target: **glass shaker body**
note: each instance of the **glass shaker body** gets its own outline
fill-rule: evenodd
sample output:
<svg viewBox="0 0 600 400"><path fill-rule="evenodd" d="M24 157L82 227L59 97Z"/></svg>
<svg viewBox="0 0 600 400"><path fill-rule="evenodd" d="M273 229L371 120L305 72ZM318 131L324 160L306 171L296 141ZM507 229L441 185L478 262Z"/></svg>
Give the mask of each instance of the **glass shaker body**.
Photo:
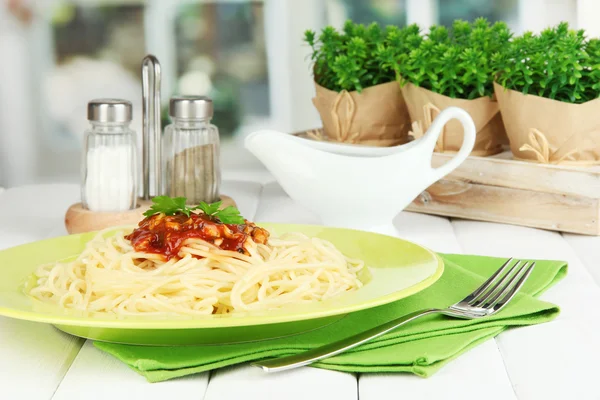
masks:
<svg viewBox="0 0 600 400"><path fill-rule="evenodd" d="M219 201L220 172L219 151L219 135L218 128L210 123L213 113L213 103L210 98L203 96L177 96L171 98L169 102L169 114L173 122L165 128L162 145L163 170L164 194L173 197L185 197L188 204L197 204L203 201L209 203Z"/></svg>
<svg viewBox="0 0 600 400"><path fill-rule="evenodd" d="M82 160L82 182L81 197L84 208L94 211L123 211L133 209L137 207L138 170L136 136L134 131L129 128L129 122L109 122L91 121L91 128L85 132L84 150Z"/></svg>
<svg viewBox="0 0 600 400"><path fill-rule="evenodd" d="M166 127L163 139L163 158L165 175L163 178L165 194L172 197L186 197L188 204L197 204L202 201L211 203L219 200L220 174L220 165L219 156L220 148L218 127L210 123L210 118L179 118L172 116L172 123Z"/></svg>

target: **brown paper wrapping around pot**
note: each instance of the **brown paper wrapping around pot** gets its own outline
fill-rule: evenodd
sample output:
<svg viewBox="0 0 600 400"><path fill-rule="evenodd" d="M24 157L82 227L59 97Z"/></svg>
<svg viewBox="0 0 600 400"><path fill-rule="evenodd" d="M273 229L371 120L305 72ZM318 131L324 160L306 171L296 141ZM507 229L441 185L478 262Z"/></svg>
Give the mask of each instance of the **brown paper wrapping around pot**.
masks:
<svg viewBox="0 0 600 400"><path fill-rule="evenodd" d="M499 111L499 104L488 96L470 100L453 98L408 83L401 88L412 122L411 134L416 138L423 135L440 112L448 107L454 106L462 108L469 113L473 120L476 128L476 141L471 155L484 156L496 154L502 151L502 145L508 143ZM436 144L435 152L457 152L461 147L463 140L463 128L459 121L451 120L445 126Z"/></svg>
<svg viewBox="0 0 600 400"><path fill-rule="evenodd" d="M328 140L354 144L378 146L392 146L409 142L408 132L410 127L410 121L398 82L389 82L364 89L361 93L344 91L336 92L325 88L315 83L316 95L312 100L321 117L325 134Z"/></svg>
<svg viewBox="0 0 600 400"><path fill-rule="evenodd" d="M513 90L507 89L495 83L494 87L513 154L516 159L532 161L548 164L578 164L585 165L600 164L600 98L580 104L568 103L533 95L527 95Z"/></svg>

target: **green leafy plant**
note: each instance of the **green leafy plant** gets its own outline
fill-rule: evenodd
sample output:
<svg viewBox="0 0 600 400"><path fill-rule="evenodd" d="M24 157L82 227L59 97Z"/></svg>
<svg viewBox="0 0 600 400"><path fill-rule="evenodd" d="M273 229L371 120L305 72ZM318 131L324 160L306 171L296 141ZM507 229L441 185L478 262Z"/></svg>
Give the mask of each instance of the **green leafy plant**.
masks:
<svg viewBox="0 0 600 400"><path fill-rule="evenodd" d="M244 219L240 214L239 210L233 206L229 206L223 209L220 209L222 203L221 201L209 204L205 202L201 202L198 206L194 207L187 206L185 197L156 196L152 200L153 205L142 215L149 217L161 213L167 215L174 215L180 213L184 214L189 217L193 211L200 210L207 215L214 217L225 224L240 224L244 223Z"/></svg>
<svg viewBox="0 0 600 400"><path fill-rule="evenodd" d="M570 30L568 23L561 23L554 27L546 29L538 35L528 32L514 39L508 46L506 51L495 55L494 60L497 82L504 87L527 94L531 94L570 103L581 103L600 97L600 40L596 39L587 40L583 30Z"/></svg>
<svg viewBox="0 0 600 400"><path fill-rule="evenodd" d="M314 64L314 70L315 81L321 86L338 92L344 90L361 92L365 88L393 81L396 77L394 66L397 57L416 45L422 40L417 25L411 25L402 29L395 26L381 27L375 23L367 26L347 21L341 32L330 26L324 28L318 36L314 31L306 30L304 40L312 49L311 59Z"/></svg>
<svg viewBox="0 0 600 400"><path fill-rule="evenodd" d="M512 35L506 24L502 22L497 22L492 25L485 18L479 18L471 23L460 20L454 21L451 31L443 26L432 26L428 35L420 42L418 46L407 53L399 53L395 58L394 68L401 78L401 84L410 83L453 98L472 99L484 96L493 96L493 75L494 71L492 60L496 54L502 53L506 48Z"/></svg>

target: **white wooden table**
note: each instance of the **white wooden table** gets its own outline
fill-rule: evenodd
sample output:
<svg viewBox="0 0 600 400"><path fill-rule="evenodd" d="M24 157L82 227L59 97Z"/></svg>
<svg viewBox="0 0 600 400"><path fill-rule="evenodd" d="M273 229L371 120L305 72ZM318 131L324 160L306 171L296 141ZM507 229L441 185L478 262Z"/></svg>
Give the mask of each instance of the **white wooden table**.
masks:
<svg viewBox="0 0 600 400"><path fill-rule="evenodd" d="M414 398L425 399L600 399L600 286L600 238L555 233L513 226L450 219L404 212L395 221L401 237L443 252L567 260L571 266L567 278L543 295L543 299L560 304L562 314L551 323L508 331L466 353L427 380L407 374L354 374L308 368L270 375L248 366L238 366L161 383L152 384L116 360L94 348L91 343L62 333L50 326L0 318L0 399L109 400L134 400L197 399L216 400L251 399L370 400ZM79 186L55 184L22 187L0 191L0 249L65 233L62 218L68 206L79 199ZM251 220L281 222L320 223L315 216L295 205L265 172L225 173L223 192L233 197L244 215Z"/></svg>

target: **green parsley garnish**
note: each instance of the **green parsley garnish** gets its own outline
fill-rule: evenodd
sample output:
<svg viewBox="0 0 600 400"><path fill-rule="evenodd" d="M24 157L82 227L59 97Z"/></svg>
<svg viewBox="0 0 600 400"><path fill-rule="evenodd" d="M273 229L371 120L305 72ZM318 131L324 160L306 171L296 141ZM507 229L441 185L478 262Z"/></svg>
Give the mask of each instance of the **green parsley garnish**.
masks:
<svg viewBox="0 0 600 400"><path fill-rule="evenodd" d="M155 214L159 213L163 213L166 215L173 215L178 212L181 212L189 216L191 211L194 209L187 207L185 197L180 197L172 198L168 196L157 196L152 199L152 205L147 211L143 213L144 216L149 217Z"/></svg>
<svg viewBox="0 0 600 400"><path fill-rule="evenodd" d="M233 206L229 206L223 209L220 209L222 202L220 201L209 204L205 202L201 202L197 207L187 207L185 197L178 197L172 198L168 196L157 196L152 199L152 205L143 215L147 217L160 213L167 215L173 215L177 213L182 213L189 217L191 212L199 209L207 215L215 217L225 224L240 224L244 223L244 219L240 214L239 210Z"/></svg>

